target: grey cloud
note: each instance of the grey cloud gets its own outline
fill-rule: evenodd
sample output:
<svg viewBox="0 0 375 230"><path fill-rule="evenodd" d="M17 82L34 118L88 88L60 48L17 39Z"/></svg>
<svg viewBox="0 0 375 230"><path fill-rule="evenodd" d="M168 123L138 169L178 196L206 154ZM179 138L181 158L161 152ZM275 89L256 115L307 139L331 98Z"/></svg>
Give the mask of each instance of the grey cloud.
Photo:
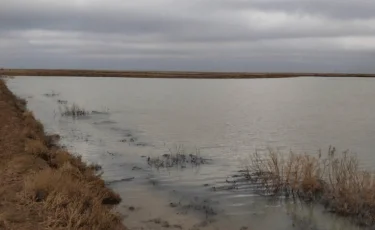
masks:
<svg viewBox="0 0 375 230"><path fill-rule="evenodd" d="M246 20L246 13L239 16L237 6L243 10L247 7L252 10L257 9L265 10L274 9L280 10L289 8L293 10L291 6L298 7L301 3L310 4L320 1L306 1L302 0L288 1L275 0L271 1L264 0L256 1L203 0L202 2L197 2L188 10L178 7L164 10L149 8L118 8L114 6L108 7L85 7L77 8L67 5L49 5L33 4L28 7L20 5L13 5L0 9L0 30L18 30L35 29L79 31L102 33L119 33L131 35L140 35L144 34L157 36L166 40L184 40L209 42L220 41L241 41L278 38L323 37L354 35L375 35L375 26L370 27L367 21L344 22L339 20L329 21L319 18L315 18L321 22L313 25L306 24L303 18L296 17L294 22L282 25L278 28L259 28L255 16L252 21ZM251 16L253 12L249 12L247 16Z"/></svg>
<svg viewBox="0 0 375 230"><path fill-rule="evenodd" d="M0 65L15 66L56 67L95 68L120 68L211 70L265 71L270 70L304 70L313 69L334 71L360 69L364 71L375 70L369 63L373 60L375 51L375 19L370 13L374 8L375 2L362 0L348 0L339 2L335 0L253 0L181 0L177 2L170 0L142 0L132 1L106 0L84 1L80 0L50 1L2 0L0 11Z"/></svg>
<svg viewBox="0 0 375 230"><path fill-rule="evenodd" d="M242 0L203 0L204 4L210 5L214 5L219 8L224 7L228 9L243 9L250 8L264 10L281 11L289 13L293 13L303 15L316 15L330 18L345 19L365 19L374 18L375 6L375 1L369 0L248 0L250 1Z"/></svg>

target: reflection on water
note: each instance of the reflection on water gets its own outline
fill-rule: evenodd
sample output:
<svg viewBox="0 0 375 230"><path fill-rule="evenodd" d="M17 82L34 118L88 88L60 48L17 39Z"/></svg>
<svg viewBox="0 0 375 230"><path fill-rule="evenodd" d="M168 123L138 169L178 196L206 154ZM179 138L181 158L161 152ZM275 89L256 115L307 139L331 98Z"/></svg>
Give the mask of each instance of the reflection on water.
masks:
<svg viewBox="0 0 375 230"><path fill-rule="evenodd" d="M20 77L8 80L9 88L18 95L27 98L30 108L50 132L58 133L63 137L61 143L73 151L83 155L84 160L103 165L103 178L124 197L124 203L150 204L150 200L145 199L146 194L159 194L163 202L152 201L157 206L164 205L183 216L196 215L209 226L197 226L202 229L213 226L217 229L283 229L358 229L347 221L327 213L318 206L303 205L281 199L272 200L256 195L252 190L252 183L233 187L230 176L236 175L250 154L257 150L261 151L271 147L282 151L311 152L333 145L341 149L350 149L358 154L363 167L370 168L375 165L375 158L371 156L374 148L375 118L375 81L371 79L294 78L290 79L208 80L78 78L56 78ZM181 167L155 168L149 167L148 160L168 154L177 146L182 146L187 153L198 149L201 156L213 162L198 167ZM63 108L74 103L91 112L87 117L74 119L60 114ZM152 211L170 216L172 212L153 207L148 209L147 217Z"/></svg>

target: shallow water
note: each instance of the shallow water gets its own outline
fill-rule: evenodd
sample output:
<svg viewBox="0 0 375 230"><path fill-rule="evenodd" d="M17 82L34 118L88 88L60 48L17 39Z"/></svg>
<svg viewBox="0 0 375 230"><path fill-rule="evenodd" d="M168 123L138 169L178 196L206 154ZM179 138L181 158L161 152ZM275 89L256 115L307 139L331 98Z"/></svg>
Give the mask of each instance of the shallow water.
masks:
<svg viewBox="0 0 375 230"><path fill-rule="evenodd" d="M327 150L330 144L342 150L349 149L358 154L362 167L371 169L375 164L373 155L375 130L375 80L355 78L308 78L224 80L98 78L18 77L7 81L9 88L18 95L27 99L29 107L42 122L48 132L59 133L62 137L61 143L74 152L81 154L86 161L102 164L105 181L123 196L125 204L130 203L144 207L151 202L146 196L156 193L161 202L150 207L146 218L151 218L163 210L171 209L180 216L195 216L194 221L205 221L215 229L239 229L245 226L251 229L271 230L296 229L357 229L346 220L323 212L320 207L310 207L281 200L270 200L252 193L251 184L242 186L238 189L228 189L227 178L235 174L243 166L251 153L265 150L270 147L282 151L308 152L313 153L320 149ZM198 149L201 156L212 159L209 164L196 167L162 169L156 170L147 166L147 156L160 156L176 149L180 148L189 153ZM93 112L89 117L76 119L60 116L61 110L65 107L57 100L66 100L68 105L75 103ZM123 211L130 219L133 214ZM156 207L163 203L166 207ZM179 223L188 220L182 218Z"/></svg>

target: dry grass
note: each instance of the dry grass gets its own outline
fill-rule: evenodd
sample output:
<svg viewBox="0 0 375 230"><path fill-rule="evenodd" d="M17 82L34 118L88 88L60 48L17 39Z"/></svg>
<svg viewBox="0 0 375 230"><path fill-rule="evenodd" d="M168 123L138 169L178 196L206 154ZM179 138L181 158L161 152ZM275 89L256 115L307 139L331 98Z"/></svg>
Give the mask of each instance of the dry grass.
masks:
<svg viewBox="0 0 375 230"><path fill-rule="evenodd" d="M257 153L251 156L250 163L243 175L248 179L259 184L262 189L262 193L266 195L280 195L291 196L301 198L307 201L315 201L322 202L329 211L337 213L341 215L354 217L359 224L369 226L375 224L375 179L374 174L360 169L356 156L345 152L341 154L337 154L335 148L330 148L327 155L324 158L320 152L317 156L306 155L302 155L291 153L286 157L279 153L271 151L266 155L262 155Z"/></svg>
<svg viewBox="0 0 375 230"><path fill-rule="evenodd" d="M43 139L45 135L44 132L44 128L40 121L36 120L35 119L33 113L30 111L26 111L22 114L24 123L23 132L23 133L26 138L37 140L38 139Z"/></svg>
<svg viewBox="0 0 375 230"><path fill-rule="evenodd" d="M106 187L104 181L96 175L95 168L84 163L80 157L73 155L57 146L58 135L45 136L43 125L35 119L32 113L26 110L25 103L16 98L6 87L4 82L0 80L0 150L0 198L0 229L80 229L84 230L99 229L124 229L120 216L111 210L113 206L121 201L120 196Z"/></svg>
<svg viewBox="0 0 375 230"><path fill-rule="evenodd" d="M25 151L28 155L29 154L45 159L43 160L48 160L49 153L49 149L47 147L41 140L27 139L26 138L25 145Z"/></svg>
<svg viewBox="0 0 375 230"><path fill-rule="evenodd" d="M75 167L69 163L63 164L63 166L56 170L48 168L37 173L29 177L25 180L25 191L24 189L25 198L33 202L40 202L45 212L50 213L51 217L44 220L47 228L56 229L112 229L116 224L120 225L121 221L118 215L110 212L109 208L103 208L103 202L108 198L110 194L103 191L104 185L98 185L98 181L92 177L93 180L87 182L87 176L81 172Z"/></svg>

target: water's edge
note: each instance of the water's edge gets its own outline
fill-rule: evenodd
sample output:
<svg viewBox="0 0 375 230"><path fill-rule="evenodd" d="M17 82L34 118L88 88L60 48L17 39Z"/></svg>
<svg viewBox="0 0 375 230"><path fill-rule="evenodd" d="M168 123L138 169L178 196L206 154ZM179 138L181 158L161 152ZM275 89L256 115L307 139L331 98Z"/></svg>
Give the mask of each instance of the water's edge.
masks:
<svg viewBox="0 0 375 230"><path fill-rule="evenodd" d="M203 88L215 86L218 91L231 99L229 107L222 109L224 97L217 103L210 94L216 89L207 92L198 90L192 95L182 85L193 84L190 79L180 83L173 82L174 90L165 87L166 81L151 80L154 88L148 88L148 80L130 80L102 79L98 80L82 79L49 79L35 78L31 80L17 79L8 80L11 87L21 96L28 98L30 108L50 132L59 133L62 137L61 144L82 155L87 162L98 163L103 166L103 177L109 186L121 194L124 203L117 209L126 217L125 222L132 229L148 228L153 229L172 228L227 229L299 229L309 225L313 229L358 229L347 221L324 212L320 206L312 206L279 200L272 200L261 197L251 192L251 185L232 189L228 183L237 172L246 159L244 152L254 151L254 146L247 146L246 138L256 141L263 139L271 140L264 146L283 144L290 133L299 130L302 141L315 139L306 131L297 127L311 123L310 115L321 117L314 109L309 113L298 111L301 121L295 120L290 125L288 119L284 121L290 114L280 106L266 100L263 104L253 101L247 102L237 95L247 90L236 83L229 81L237 92L226 90L230 86L215 82L208 84L202 80ZM181 145L189 152L198 147L202 156L212 159L212 163L198 167L179 169L155 169L148 166L146 157L158 157ZM66 100L68 104L77 103L94 112L87 119L72 119L60 116L61 105L59 101ZM284 98L278 98L278 102L290 108L307 104L321 108L310 97L305 100L294 99L287 93ZM248 127L257 128L254 124L262 124L265 130L254 130L246 136ZM269 108L279 108L277 116L268 116ZM265 87L264 83L259 80L248 80L260 87ZM254 116L237 113L248 108ZM236 109L231 107L235 102L245 104ZM264 98L263 92L257 90L252 96L260 95ZM198 98L205 108L192 102ZM216 123L210 123L211 118L216 115ZM298 84L305 90L305 85L296 79ZM35 85L27 90L24 84ZM281 125L287 123L289 132ZM178 112L185 107L192 108L193 112L188 109ZM232 131L228 133L219 133L224 130ZM246 122L236 124L237 120ZM112 93L107 90L111 85ZM177 139L188 140L181 142ZM296 100L291 103L287 100ZM277 83L267 82L271 85ZM46 85L42 86L42 80Z"/></svg>

